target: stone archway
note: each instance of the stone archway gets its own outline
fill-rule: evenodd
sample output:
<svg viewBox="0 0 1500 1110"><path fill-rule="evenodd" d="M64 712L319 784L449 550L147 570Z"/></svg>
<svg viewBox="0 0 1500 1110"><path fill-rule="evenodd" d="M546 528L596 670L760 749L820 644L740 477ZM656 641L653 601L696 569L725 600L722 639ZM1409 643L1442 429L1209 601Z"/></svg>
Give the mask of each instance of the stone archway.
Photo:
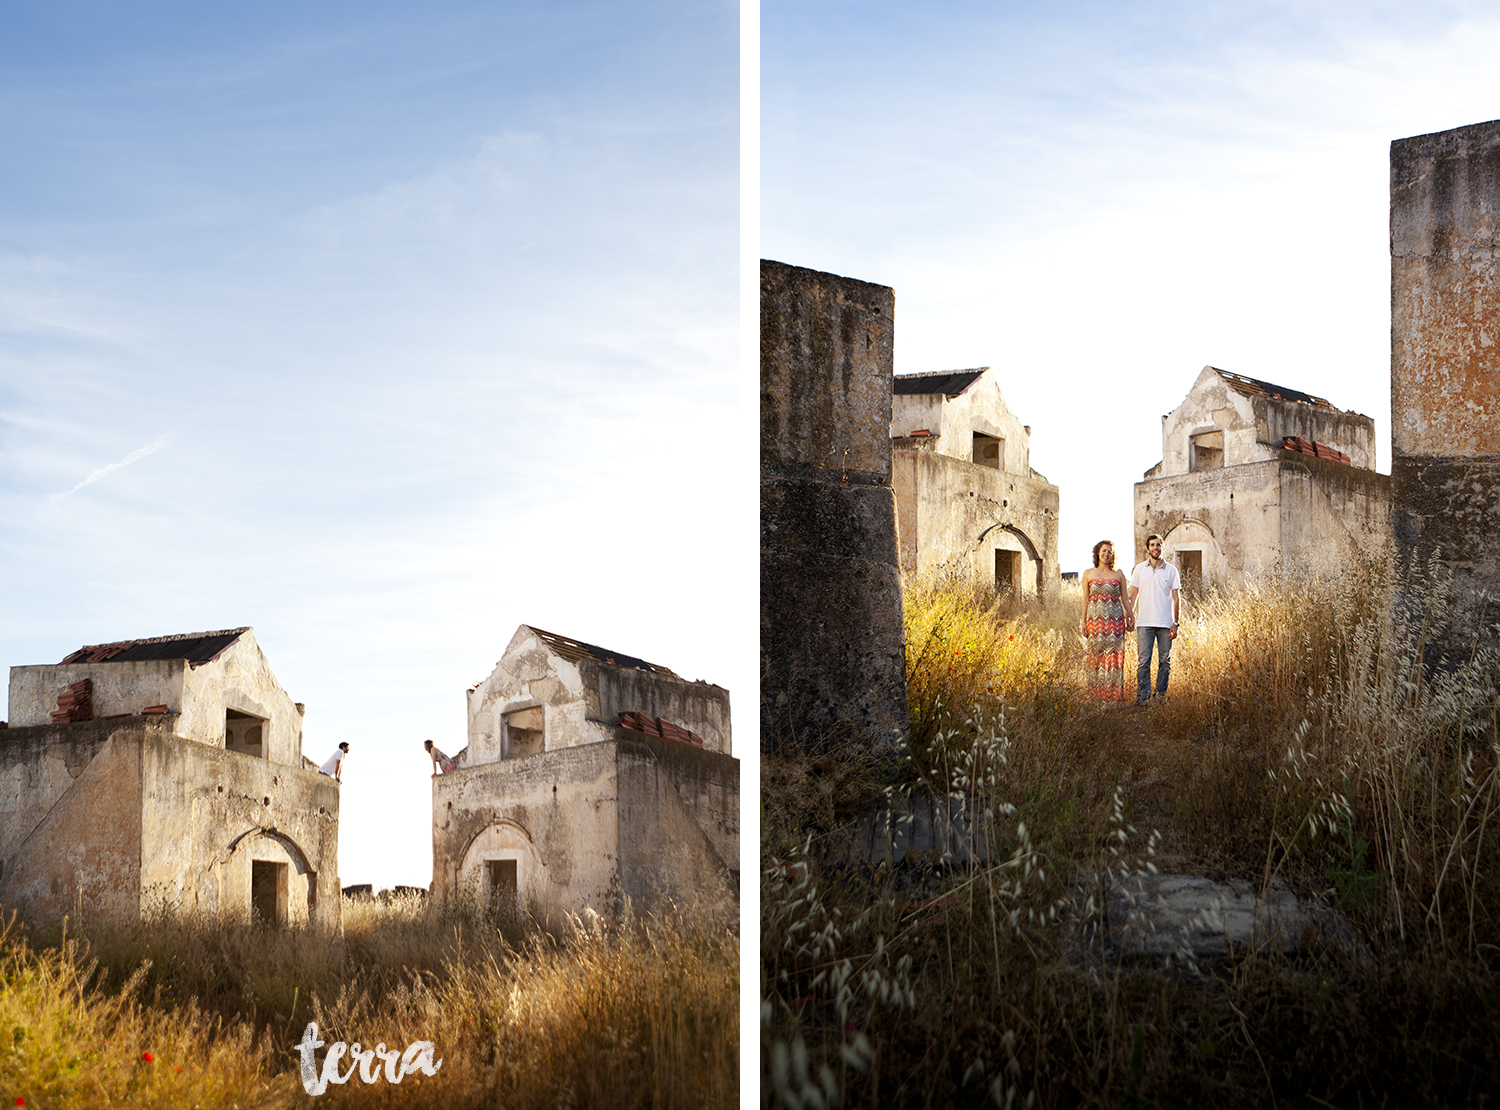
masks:
<svg viewBox="0 0 1500 1110"><path fill-rule="evenodd" d="M1210 589L1222 589L1230 585L1234 572L1227 564L1212 528L1201 519L1189 517L1177 523L1163 537L1163 558L1177 567L1182 580L1183 593L1187 597L1196 597Z"/></svg>
<svg viewBox="0 0 1500 1110"><path fill-rule="evenodd" d="M994 583L997 591L1013 590L1018 596L1030 595L1040 599L1043 595L1044 576L1042 555L1037 546L1025 532L1010 523L996 523L985 529L976 539L974 548L977 570L982 576L986 573L991 551L994 562ZM1032 573L1027 577L1023 568L1024 561L1029 561Z"/></svg>
<svg viewBox="0 0 1500 1110"><path fill-rule="evenodd" d="M472 899L481 910L503 918L511 918L533 907L545 913L551 900L551 875L529 831L517 822L503 818L492 821L472 837L462 853L455 876L455 890L461 898Z"/></svg>

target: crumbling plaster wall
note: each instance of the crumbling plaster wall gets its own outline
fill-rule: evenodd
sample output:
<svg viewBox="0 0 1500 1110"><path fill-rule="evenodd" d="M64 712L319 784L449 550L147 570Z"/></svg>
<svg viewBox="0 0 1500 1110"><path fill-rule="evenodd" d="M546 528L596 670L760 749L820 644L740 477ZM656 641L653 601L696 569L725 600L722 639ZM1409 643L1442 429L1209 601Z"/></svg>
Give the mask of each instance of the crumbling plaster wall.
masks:
<svg viewBox="0 0 1500 1110"><path fill-rule="evenodd" d="M701 736L706 750L728 755L731 751L731 732L729 692L723 688L706 682L688 682L683 679L630 667L606 665L592 659L585 659L578 663L585 691L586 718L592 723L603 727L613 737L618 716L621 712L639 712L654 718L663 718Z"/></svg>
<svg viewBox="0 0 1500 1110"><path fill-rule="evenodd" d="M739 864L739 762L721 754L678 743L643 736L618 743L619 866L621 886L636 912L657 912L673 902L684 907L697 897L721 902L738 898Z"/></svg>
<svg viewBox="0 0 1500 1110"><path fill-rule="evenodd" d="M1451 572L1454 608L1451 622L1431 632L1433 657L1467 655L1476 640L1495 645L1494 624L1500 620L1500 550L1494 542L1496 520L1500 518L1500 226L1500 124L1500 120L1394 141L1390 151L1390 234L1392 295L1391 384L1393 523L1397 572L1403 575L1436 559ZM1426 599L1409 595L1407 603L1420 610Z"/></svg>
<svg viewBox="0 0 1500 1110"><path fill-rule="evenodd" d="M908 437L914 431L927 428L937 440L933 448L937 453L966 461L973 461L973 433L977 432L1004 440L1003 469L1008 473L1027 478L1031 476L1029 453L1030 432L1008 407L993 371L987 370L963 393L950 398L940 394L893 394L893 412L890 428L892 439Z"/></svg>
<svg viewBox="0 0 1500 1110"><path fill-rule="evenodd" d="M1295 402L1278 401L1273 398L1255 397L1251 399L1256 416L1257 427L1267 431L1261 434L1261 442L1277 451L1285 437L1298 437L1335 448L1351 457L1348 465L1357 469L1373 471L1377 462L1374 421L1369 416Z"/></svg>
<svg viewBox="0 0 1500 1110"><path fill-rule="evenodd" d="M245 754L186 743L175 737L156 737L141 744L142 831L142 899L249 920L252 860L287 864L286 924L341 928L341 884L337 869L340 784L314 771L277 765ZM315 884L316 892L310 900L308 885Z"/></svg>
<svg viewBox="0 0 1500 1110"><path fill-rule="evenodd" d="M479 686L468 692L468 740L470 765L500 761L503 756L503 717L507 712L539 706L543 708L547 751L596 742L613 736L613 721L607 729L587 719L586 686L579 666L557 655L527 626L519 627L492 673Z"/></svg>
<svg viewBox="0 0 1500 1110"><path fill-rule="evenodd" d="M268 761L286 766L301 765L302 713L280 685L253 636L247 630L215 660L193 668L183 660L164 660L11 667L9 697L10 725L20 727L49 724L59 696L69 684L89 677L93 682L92 706L96 719L122 713L136 714L148 706L165 704L178 719L177 734L207 745L223 748L226 710L233 709L269 720L269 727L263 731L263 755Z"/></svg>
<svg viewBox="0 0 1500 1110"><path fill-rule="evenodd" d="M1280 529L1284 568L1297 576L1345 573L1361 558L1384 560L1390 556L1391 476L1349 465L1284 451L1279 474Z"/></svg>
<svg viewBox="0 0 1500 1110"><path fill-rule="evenodd" d="M1033 594L1037 583L1031 560L1039 556L1042 592L1055 591L1061 581L1058 553L1059 489L1040 478L987 468L917 446L893 450L893 485L897 503L902 573L911 576L954 571L986 584L995 581L995 551L1023 552L1022 593ZM1009 528L1023 533L1027 541L1023 543Z"/></svg>
<svg viewBox="0 0 1500 1110"><path fill-rule="evenodd" d="M182 719L179 734L223 748L226 710L233 709L269 720L263 735L263 759L276 765L301 767L303 715L277 680L252 633L247 631L213 661L184 671Z"/></svg>
<svg viewBox="0 0 1500 1110"><path fill-rule="evenodd" d="M11 666L9 685L9 722L12 728L51 725L50 713L57 709L57 700L69 684L89 678L93 683L91 699L95 718L125 713L136 715L146 707L166 704L175 715L182 707L185 660L153 660L133 662L56 665Z"/></svg>
<svg viewBox="0 0 1500 1110"><path fill-rule="evenodd" d="M141 830L140 778L137 740L147 733L159 736L171 718L19 727L0 732L0 783L0 902L34 919L57 919L69 913L124 920L138 913L140 904Z"/></svg>
<svg viewBox="0 0 1500 1110"><path fill-rule="evenodd" d="M1353 466L1372 469L1375 462L1374 424L1369 417L1296 402L1258 396L1248 396L1231 387L1213 366L1205 366L1181 404L1163 418L1163 458L1150 474L1154 479L1191 473L1192 436L1221 430L1224 434L1224 467L1269 461L1279 457L1282 439L1291 435L1332 446L1349 455Z"/></svg>
<svg viewBox="0 0 1500 1110"><path fill-rule="evenodd" d="M886 287L765 260L761 264L761 734L763 746L782 741L817 743L827 728L853 729L874 742L888 742L907 723L904 646L890 443L894 293Z"/></svg>
<svg viewBox="0 0 1500 1110"><path fill-rule="evenodd" d="M1334 573L1361 553L1376 558L1383 552L1389 525L1391 479L1374 471L1280 450L1274 459L1136 483L1134 549L1129 559L1117 559L1126 573L1145 556L1145 537L1154 533L1163 536L1163 557L1181 568L1183 552L1201 551L1204 585L1221 589L1245 586L1263 574L1281 570L1298 574Z"/></svg>
<svg viewBox="0 0 1500 1110"><path fill-rule="evenodd" d="M1134 486L1135 517L1134 540L1131 552L1117 551L1117 565L1128 574L1145 556L1146 537L1153 533L1163 536L1163 557L1181 568L1180 553L1185 550L1202 550L1204 585L1225 589L1246 584L1278 564L1280 553L1280 463L1274 459L1143 481Z"/></svg>
<svg viewBox="0 0 1500 1110"><path fill-rule="evenodd" d="M617 917L623 901L618 875L620 822L617 743L595 743L546 752L523 759L481 764L433 778L433 893L443 901L481 895L484 858L518 858L519 901L546 921L561 925L565 914L589 907L609 918Z"/></svg>
<svg viewBox="0 0 1500 1110"><path fill-rule="evenodd" d="M172 732L180 718L169 716L8 729L0 734L0 898L32 916L49 919L76 912L129 918L156 904L248 917L251 856L290 863L289 921L337 929L341 920L337 871L338 787L328 777L201 745ZM317 875L316 911L308 918L307 874Z"/></svg>

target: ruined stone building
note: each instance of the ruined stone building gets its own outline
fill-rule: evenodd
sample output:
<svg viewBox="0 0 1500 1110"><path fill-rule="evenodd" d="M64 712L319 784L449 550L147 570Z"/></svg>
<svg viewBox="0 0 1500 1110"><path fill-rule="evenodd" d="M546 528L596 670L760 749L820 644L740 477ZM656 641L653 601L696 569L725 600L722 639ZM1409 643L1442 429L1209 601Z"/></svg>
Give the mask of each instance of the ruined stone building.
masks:
<svg viewBox="0 0 1500 1110"><path fill-rule="evenodd" d="M827 735L889 743L908 720L900 574L897 558L890 433L894 293L890 288L763 259L761 266L761 747L784 743L815 747Z"/></svg>
<svg viewBox="0 0 1500 1110"><path fill-rule="evenodd" d="M1208 366L1204 368L1180 405L1162 419L1163 458L1134 488L1134 553L1120 562L1127 568L1144 557L1145 538L1153 533L1163 536L1163 557L1178 567L1186 591L1245 584L1260 574L1279 569L1294 573L1330 572L1357 553L1379 554L1384 551L1390 527L1390 478L1375 471L1375 432L1372 418L1338 409L1325 399Z"/></svg>
<svg viewBox="0 0 1500 1110"><path fill-rule="evenodd" d="M1500 648L1495 627L1500 621L1500 549L1494 543L1500 514L1500 124L1499 120L1394 141L1390 148L1391 354L1392 466L1396 566L1403 574L1435 560L1452 576L1453 612L1431 629L1429 643L1433 656L1467 657L1477 642ZM1413 595L1407 602L1425 611L1426 599ZM1434 614L1424 611L1412 614L1425 620Z"/></svg>
<svg viewBox="0 0 1500 1110"><path fill-rule="evenodd" d="M731 754L729 692L717 685L684 680L666 667L521 624L489 678L468 692L468 748L459 768L433 779L433 895L448 900L472 897L499 913L528 912L545 922L561 923L565 915L591 909L609 919L619 919L627 897L636 912L657 910L669 899L683 905L698 896L738 898L739 763Z"/></svg>
<svg viewBox="0 0 1500 1110"><path fill-rule="evenodd" d="M1059 491L1030 466L1030 429L1013 415L990 368L968 370L894 376L890 429L900 569L906 576L953 570L982 582L993 582L998 590L1036 597L1056 588L1061 578L1058 555Z"/></svg>
<svg viewBox="0 0 1500 1110"><path fill-rule="evenodd" d="M9 727L0 730L0 903L37 918L100 914L126 920L158 905L277 923L340 927L340 886L337 870L339 786L306 766L302 752L303 705L291 702L247 628L125 641L79 648L57 664L12 667L9 688Z"/></svg>

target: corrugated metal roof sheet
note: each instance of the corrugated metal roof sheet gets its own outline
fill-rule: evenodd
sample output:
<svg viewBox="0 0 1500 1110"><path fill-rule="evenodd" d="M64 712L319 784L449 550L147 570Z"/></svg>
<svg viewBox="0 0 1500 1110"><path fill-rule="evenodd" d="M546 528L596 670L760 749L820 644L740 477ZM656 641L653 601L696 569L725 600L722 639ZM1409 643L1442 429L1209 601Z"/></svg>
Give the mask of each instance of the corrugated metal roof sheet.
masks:
<svg viewBox="0 0 1500 1110"><path fill-rule="evenodd" d="M572 662L577 662L586 657L608 664L644 670L672 677L680 677L668 668L648 662L636 657L613 651L527 625L531 630L556 653Z"/></svg>
<svg viewBox="0 0 1500 1110"><path fill-rule="evenodd" d="M893 379L893 394L900 395L943 394L948 397L960 395L984 374L988 367L967 370L903 375L895 375Z"/></svg>
<svg viewBox="0 0 1500 1110"><path fill-rule="evenodd" d="M1250 396L1261 395L1288 401L1305 403L1328 408L1335 407L1328 400L1296 390L1226 371L1215 367L1215 371L1222 377L1237 391Z"/></svg>
<svg viewBox="0 0 1500 1110"><path fill-rule="evenodd" d="M247 626L238 629L138 639L82 647L61 660L62 664L186 659L194 668L214 659L251 628Z"/></svg>

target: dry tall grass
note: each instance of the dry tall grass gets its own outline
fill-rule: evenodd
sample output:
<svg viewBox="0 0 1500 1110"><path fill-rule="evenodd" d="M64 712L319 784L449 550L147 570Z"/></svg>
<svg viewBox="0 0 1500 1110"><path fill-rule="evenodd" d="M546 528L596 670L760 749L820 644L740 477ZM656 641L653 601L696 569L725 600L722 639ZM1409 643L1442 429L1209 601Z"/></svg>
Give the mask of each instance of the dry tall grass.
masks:
<svg viewBox="0 0 1500 1110"><path fill-rule="evenodd" d="M29 935L13 923L0 940L0 1098L42 1107L306 1105L296 1048L307 1022L317 1021L320 1040L404 1050L412 1041L431 1040L442 1065L435 1075L407 1074L400 1083L364 1083L358 1074L318 1096L325 1105L470 1107L595 1106L675 1107L730 1106L737 1099L737 940L732 916L722 908L647 918L613 930L590 917L561 937L533 929L498 930L472 914L442 911L415 898L345 902L344 937L182 918L165 911L141 924L84 923L75 936Z"/></svg>
<svg viewBox="0 0 1500 1110"><path fill-rule="evenodd" d="M1386 583L1369 567L1332 581L1279 583L1190 603L1174 652L1169 704L1113 709L1094 701L1081 683L1078 592L1011 610L960 584L920 584L906 592L913 740L898 767L873 761L843 771L785 758L764 763L765 810L776 814L763 844L763 1088L772 1106L935 1106L1466 1105L1492 1090L1500 1048L1496 956L1500 951L1496 662L1480 654L1424 675L1422 632L1393 620ZM1079 926L1100 907L1083 877L1145 866L1273 882L1339 907L1362 939L1289 959L1249 956L1210 967L1110 963L1078 941ZM948 797L980 832L980 858L911 858L900 866L849 864L825 806L813 813L788 787L837 780L844 798L909 793Z"/></svg>

